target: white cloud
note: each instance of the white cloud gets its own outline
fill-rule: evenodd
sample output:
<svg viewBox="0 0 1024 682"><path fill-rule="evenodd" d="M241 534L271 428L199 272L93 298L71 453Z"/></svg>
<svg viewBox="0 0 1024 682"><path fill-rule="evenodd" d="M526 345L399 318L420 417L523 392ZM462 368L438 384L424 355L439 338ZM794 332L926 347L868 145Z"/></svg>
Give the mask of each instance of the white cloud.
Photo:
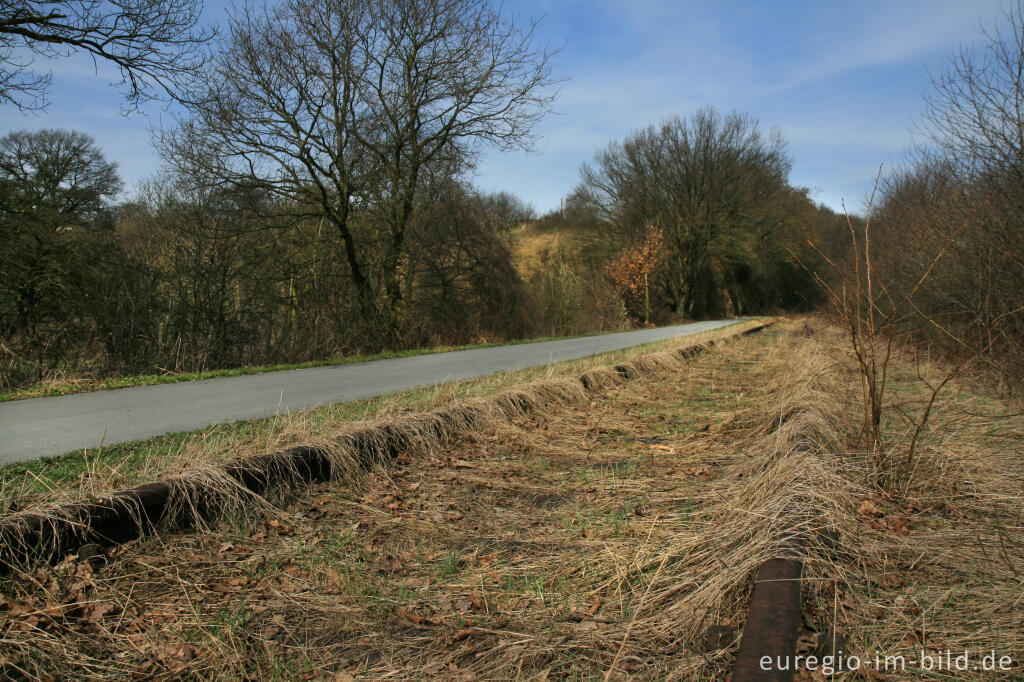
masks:
<svg viewBox="0 0 1024 682"><path fill-rule="evenodd" d="M998 0L979 0L969 3L948 0L919 3L836 3L825 25L819 28L824 32L805 46L810 49L794 55L791 63L785 64L767 91L775 92L843 74L861 68L879 66L899 62L931 53L948 51L959 43L973 40L977 35L976 29L983 17L996 16L999 5Z"/></svg>
<svg viewBox="0 0 1024 682"><path fill-rule="evenodd" d="M823 188L821 197L861 195L878 165L910 143L910 122L917 113L916 93L902 94L902 99L853 78L858 69L903 66L903 73L879 69L878 87L897 85L909 91L925 85L924 66L936 64L935 57L960 42L975 39L978 22L997 15L998 0L923 0L918 2L879 0L839 3L814 0L786 3L723 3L635 0L628 5L610 0L522 0L512 9L526 17L548 14L541 31L556 45L569 38L562 60L562 72L570 77L555 108L562 114L546 121L540 131L545 135L539 155L488 153L481 161L478 183L488 188L512 190L544 209L555 207L578 179L578 167L609 142L673 114L687 115L709 103L722 110L736 109L758 116L766 127L778 125L790 141L795 159L794 182ZM121 81L116 68L81 56L36 66L44 71L53 66L52 108L42 116L28 116L0 107L0 125L9 128L68 127L91 133L130 181L151 174L159 162L151 147L145 116L120 117L121 93L109 83Z"/></svg>

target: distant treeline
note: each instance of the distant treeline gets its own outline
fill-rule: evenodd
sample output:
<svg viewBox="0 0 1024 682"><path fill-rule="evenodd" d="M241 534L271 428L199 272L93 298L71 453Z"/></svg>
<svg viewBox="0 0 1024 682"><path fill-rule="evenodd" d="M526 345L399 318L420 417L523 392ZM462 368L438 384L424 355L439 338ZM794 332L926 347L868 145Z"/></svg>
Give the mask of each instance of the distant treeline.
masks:
<svg viewBox="0 0 1024 682"><path fill-rule="evenodd" d="M839 220L788 183L790 161L779 134L764 135L751 118L708 110L635 133L598 154L561 212L541 218L538 226L569 231L585 245L571 257L555 254L525 281L515 263L515 228L534 219L531 209L512 196L479 194L466 182L483 149L532 149L535 128L558 94L550 48L537 43L535 30L486 0L401 0L325 4L314 0L282 0L271 5L239 4L211 48L182 61L184 73L160 71L158 63L120 62L125 73L153 77L179 101L182 113L154 136L166 169L124 204L117 170L87 136L71 131L15 132L0 140L0 384L14 388L58 373L98 375L193 370L329 358L359 352L616 329L631 324L814 307L821 297L804 267L820 258L808 238L839 249ZM173 28L191 47L210 38L189 33L198 16L191 11Z"/></svg>
<svg viewBox="0 0 1024 682"><path fill-rule="evenodd" d="M183 371L328 358L357 352L525 336L543 331L532 322L530 295L516 272L504 233L530 216L526 208L507 195L479 196L454 181L439 189L417 213L399 265L403 299L401 329L397 341L378 319L367 318L338 240L319 219L295 220L295 206L284 206L258 192L238 188L200 189L169 175L147 183L134 203L107 204L120 187L115 171L84 135L60 131L18 133L0 140L3 200L0 226L0 330L5 384L33 382L54 369L104 374L155 371ZM353 230L368 241L381 236L369 210L353 215Z"/></svg>
<svg viewBox="0 0 1024 682"><path fill-rule="evenodd" d="M482 194L454 178L434 179L418 193L394 272L401 295L396 319L370 313L352 275L345 243L321 216L305 216L301 197L283 198L241 183L217 187L171 171L144 184L132 202L112 203L122 188L116 169L85 134L56 130L12 133L0 141L0 364L4 386L17 387L59 373L102 375L207 369L323 359L362 352L621 329L635 323L810 308L818 302L818 292L797 258L815 258L805 240L826 238L842 249L842 222L787 183L788 162L780 138L763 139L751 120L704 111L687 123L675 119L660 129L644 130L601 153L562 210L536 219L530 206L508 194ZM572 255L555 253L525 281L516 267L515 233L523 225L569 233L584 246ZM388 251L388 227L377 205L354 206L347 220L367 272L380 273ZM648 257L647 308L641 309L621 270L654 225L664 240ZM389 308L387 278L375 274L371 282L374 305ZM676 156L629 165L629 155L668 149ZM719 135L717 146L685 136ZM647 164L662 163L676 172Z"/></svg>

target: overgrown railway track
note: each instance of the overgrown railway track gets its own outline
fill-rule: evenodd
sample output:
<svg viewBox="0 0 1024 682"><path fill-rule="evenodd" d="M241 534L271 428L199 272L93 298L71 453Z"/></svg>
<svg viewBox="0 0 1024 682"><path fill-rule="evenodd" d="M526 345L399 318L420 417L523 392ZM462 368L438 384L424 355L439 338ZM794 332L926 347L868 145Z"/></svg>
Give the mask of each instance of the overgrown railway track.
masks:
<svg viewBox="0 0 1024 682"><path fill-rule="evenodd" d="M0 566L9 569L37 559L58 560L89 545L108 548L163 529L186 529L217 518L223 511L215 490L208 498L193 489L188 504L182 505L180 484L168 479L117 492L101 499L85 500L64 506L49 514L26 515L0 525ZM732 669L732 682L791 680L801 613L801 560L781 557L767 560L759 567L750 598L749 612ZM236 461L223 467L223 475L248 494L261 497L274 489L303 486L342 477L337 456L322 445L308 445ZM352 463L364 467L393 460L400 453L417 447L410 435L398 425L369 427L345 435L344 449L350 454ZM485 415L479 407L462 405L418 416L419 437L441 439L453 425L464 431ZM642 363L620 363L609 370L625 381L645 374ZM586 392L600 391L605 384L600 373L588 372L578 377L579 386ZM675 352L682 358L692 358L712 348L715 340L680 348ZM521 414L540 406L517 398L514 391L503 396ZM762 331L769 323L742 330L735 337Z"/></svg>
<svg viewBox="0 0 1024 682"><path fill-rule="evenodd" d="M347 432L331 444L302 446L231 462L219 470L217 478L233 490L227 496L222 488L204 484L192 485L186 477L149 483L100 498L67 504L46 513L22 513L0 523L0 570L11 570L34 560L57 561L85 546L112 547L151 533L159 529L188 529L213 520L224 514L227 497L248 496L259 499L270 493L351 476L354 468L364 469L391 461L399 454L469 431L481 420L496 415L507 418L542 408L528 393L509 390L491 399L408 416L403 422L372 426ZM581 374L570 389L554 387L565 394L555 398L565 400L604 388L609 373L628 380L658 369L644 363L642 358ZM718 339L684 346L675 351L676 360L692 358L727 340L759 332L772 324L769 320Z"/></svg>

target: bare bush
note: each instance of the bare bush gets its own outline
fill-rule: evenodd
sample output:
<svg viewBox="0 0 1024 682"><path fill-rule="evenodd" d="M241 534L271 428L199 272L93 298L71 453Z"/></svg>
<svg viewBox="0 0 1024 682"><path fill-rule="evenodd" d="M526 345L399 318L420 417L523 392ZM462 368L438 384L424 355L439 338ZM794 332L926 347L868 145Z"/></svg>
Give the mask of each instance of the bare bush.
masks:
<svg viewBox="0 0 1024 682"><path fill-rule="evenodd" d="M877 217L880 258L876 261L891 290L905 293L916 287L913 317L907 322L915 327L917 339L950 356L975 355L990 374L1012 393L1024 374L1024 232L1020 227L1024 219L1024 8L1018 1L1006 7L1000 28L983 29L981 43L957 49L932 84L921 129L933 146L920 150L909 168L893 175L883 186ZM917 285L913 274L921 270L944 244L948 252L932 271L928 281Z"/></svg>
<svg viewBox="0 0 1024 682"><path fill-rule="evenodd" d="M849 348L859 371L862 411L861 430L866 450L875 469L878 482L885 487L907 485L917 467L918 447L922 434L927 427L937 398L945 387L975 361L973 355L963 355L959 361L946 368L945 373L937 382L918 376L927 389L927 400L916 412L894 408L889 401L889 367L898 346L908 338L907 324L914 319L922 319L945 333L949 333L939 320L922 314L917 297L948 253L950 246L968 225L969 218L952 234L928 252L929 259L905 275L913 280L911 286L901 288L894 285L887 272L877 267L878 245L874 243L872 208L875 196L873 192L863 224L858 224L848 216L850 247L848 258L837 262L826 257L831 273L813 275L826 295L833 322L848 335ZM885 418L897 414L908 423L907 438L891 444L885 440Z"/></svg>

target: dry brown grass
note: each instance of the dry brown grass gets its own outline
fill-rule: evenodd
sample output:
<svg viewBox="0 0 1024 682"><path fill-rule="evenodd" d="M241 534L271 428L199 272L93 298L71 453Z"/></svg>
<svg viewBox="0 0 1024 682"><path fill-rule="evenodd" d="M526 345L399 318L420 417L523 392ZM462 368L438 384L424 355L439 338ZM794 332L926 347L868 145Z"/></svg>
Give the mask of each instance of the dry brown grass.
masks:
<svg viewBox="0 0 1024 682"><path fill-rule="evenodd" d="M261 517L238 515L202 534L165 535L120 548L93 563L72 560L3 585L0 630L7 675L106 678L134 675L278 679L719 679L727 675L736 634L705 643L709 626L741 627L753 574L763 559L798 550L805 563L805 620L816 631L835 630L855 653L908 653L926 647L993 648L1020 663L1024 654L1020 572L1022 568L1020 423L964 418L986 400L962 394L942 405L929 443L937 466L920 472L914 498L879 491L867 457L849 448L857 439L848 364L829 339L803 336L801 321L764 337L746 337L688 364L682 375L667 356L642 361L651 376L628 382L615 370L591 373L602 394L579 396L530 412L517 411L526 396L505 397L506 418L486 420L451 442L400 455L392 468L375 467L358 485L320 485ZM800 638L805 652L825 638L812 630ZM912 679L909 670L884 679Z"/></svg>
<svg viewBox="0 0 1024 682"><path fill-rule="evenodd" d="M331 473L329 478L354 485L368 468L386 463L397 449L416 456L437 449L452 438L482 424L510 419L539 408L581 401L591 392L633 377L682 368L687 360L677 350L733 336L757 324L748 323L656 346L675 350L643 354L639 348L604 356L619 357L624 361L614 366L594 365L598 357L546 367L546 378L507 388L514 379L530 375L530 370L435 389L425 400L432 409L414 412L408 405L417 392L397 396L379 406L372 418L348 423L337 418L346 412L333 412L334 417L317 421L317 410L285 419L279 435L316 448ZM17 509L0 520L0 537L17 536L19 526L32 518L45 518L50 529L47 542L58 543L78 526L79 508L73 503L79 499L101 499L118 489L125 467L137 483L142 477L164 478L171 486L168 517L177 525L205 527L206 520L230 514L263 513L304 482L301 470L286 452L251 459L252 453L236 454L236 448L227 448L229 467L239 464L267 483L258 496L251 493L224 469L227 453L213 449L202 433L192 441L201 447L184 449L166 460L147 458L142 468L117 466L115 470L96 468L69 485L46 486L45 490L15 498L11 506ZM7 483L2 490L10 499L20 488ZM583 368L584 380L577 374Z"/></svg>
<svg viewBox="0 0 1024 682"><path fill-rule="evenodd" d="M523 277L527 279L549 265L551 259L561 254L575 260L581 247L585 244L585 240L571 228L546 229L538 228L532 225L525 225L511 231L510 238L516 268Z"/></svg>
<svg viewBox="0 0 1024 682"><path fill-rule="evenodd" d="M968 378L954 380L934 407L928 429L919 445L913 471L897 489L885 485L891 478L879 474L877 461L863 468L869 492L857 501L860 543L859 569L834 597L834 628L849 639L851 649L860 654L903 656L908 663L907 673L888 673L886 679L1020 679L1024 657L1024 527L1021 504L1024 487L1024 423L1019 404L1008 404L971 386ZM945 376L947 368L926 363L908 353L895 353L890 372L891 397L884 426L891 445L881 464L900 465L914 425L914 416L924 409L930 393L921 380ZM1014 661L1011 669L991 672L978 669L928 672L908 669L921 663L921 652L952 651L954 657L969 651L969 664L976 667L991 650Z"/></svg>

